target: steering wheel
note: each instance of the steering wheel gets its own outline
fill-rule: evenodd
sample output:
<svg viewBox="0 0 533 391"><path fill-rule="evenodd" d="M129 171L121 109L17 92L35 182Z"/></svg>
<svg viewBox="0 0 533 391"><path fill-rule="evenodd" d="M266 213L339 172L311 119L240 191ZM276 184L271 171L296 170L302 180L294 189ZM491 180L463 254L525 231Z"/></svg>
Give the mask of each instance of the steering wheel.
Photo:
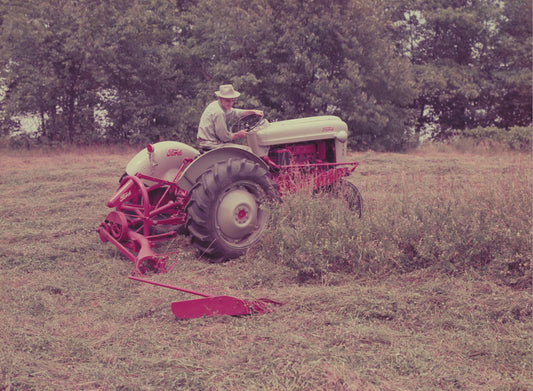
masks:
<svg viewBox="0 0 533 391"><path fill-rule="evenodd" d="M262 121L264 117L259 115L253 114L245 115L233 123L230 127L230 131L233 133L246 129L250 131L257 127Z"/></svg>

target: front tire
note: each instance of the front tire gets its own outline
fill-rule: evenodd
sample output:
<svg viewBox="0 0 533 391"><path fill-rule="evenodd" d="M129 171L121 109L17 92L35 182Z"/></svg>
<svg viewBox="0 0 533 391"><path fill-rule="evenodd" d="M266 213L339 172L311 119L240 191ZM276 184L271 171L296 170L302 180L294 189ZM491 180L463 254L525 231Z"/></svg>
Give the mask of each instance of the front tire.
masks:
<svg viewBox="0 0 533 391"><path fill-rule="evenodd" d="M360 219L362 217L363 207L363 199L361 194L357 187L352 183L346 180L342 179L339 182L334 184L327 187L326 190L330 195L335 197L343 201L349 209L351 211L357 215Z"/></svg>
<svg viewBox="0 0 533 391"><path fill-rule="evenodd" d="M222 262L228 259L237 258L260 239L270 220L270 205L272 201L277 201L279 197L274 184L270 178L267 171L256 163L246 159L229 159L228 161L217 163L200 176L189 194L190 200L186 208L188 216L187 226L191 236L192 243L201 253L213 262Z"/></svg>
<svg viewBox="0 0 533 391"><path fill-rule="evenodd" d="M339 192L346 201L350 210L351 210L357 214L360 219L362 217L363 207L363 199L360 192L356 186L352 183L345 180L340 180L340 187Z"/></svg>

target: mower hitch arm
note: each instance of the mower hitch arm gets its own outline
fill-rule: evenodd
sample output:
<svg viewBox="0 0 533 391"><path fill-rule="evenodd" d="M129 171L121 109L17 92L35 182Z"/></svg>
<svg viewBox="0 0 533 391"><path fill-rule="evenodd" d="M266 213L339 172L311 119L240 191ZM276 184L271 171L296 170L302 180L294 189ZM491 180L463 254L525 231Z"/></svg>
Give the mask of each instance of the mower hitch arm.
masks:
<svg viewBox="0 0 533 391"><path fill-rule="evenodd" d="M213 297L213 295L211 295L191 290L166 284L140 278L132 276L128 276L129 279L154 285L171 289L187 293L204 297Z"/></svg>

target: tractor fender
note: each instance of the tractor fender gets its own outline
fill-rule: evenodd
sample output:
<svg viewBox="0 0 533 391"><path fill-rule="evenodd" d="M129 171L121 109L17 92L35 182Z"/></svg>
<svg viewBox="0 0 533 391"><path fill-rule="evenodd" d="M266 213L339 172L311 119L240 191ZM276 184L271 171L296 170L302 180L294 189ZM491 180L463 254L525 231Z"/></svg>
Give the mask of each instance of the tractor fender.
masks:
<svg viewBox="0 0 533 391"><path fill-rule="evenodd" d="M131 176L139 173L156 178L168 181L173 181L178 171L182 164L184 159L194 159L201 154L199 151L192 147L183 143L175 141L164 141L151 144L137 153L128 163L126 169L126 173ZM153 184L153 182L145 179L142 181L147 185Z"/></svg>
<svg viewBox="0 0 533 391"><path fill-rule="evenodd" d="M269 172L269 167L261 158L249 151L249 148L236 144L225 144L201 155L190 164L189 164L180 177L177 182L178 187L190 192L199 177L210 167L219 162L226 161L231 158L246 159L258 164L268 172Z"/></svg>

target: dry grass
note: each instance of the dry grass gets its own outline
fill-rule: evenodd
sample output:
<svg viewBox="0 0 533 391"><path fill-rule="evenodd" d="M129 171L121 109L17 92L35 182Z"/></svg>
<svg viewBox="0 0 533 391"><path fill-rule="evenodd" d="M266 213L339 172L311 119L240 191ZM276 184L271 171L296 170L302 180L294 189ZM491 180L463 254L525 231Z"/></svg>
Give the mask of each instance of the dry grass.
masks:
<svg viewBox="0 0 533 391"><path fill-rule="evenodd" d="M353 219L336 207L321 208L323 198L287 199L278 209L278 229L270 231L262 245L243 258L216 266L199 261L184 236L168 244L170 249L180 249L175 270L166 275L154 276L158 281L195 288L220 287L211 291L245 298L266 297L286 302L270 314L250 317L219 317L177 322L170 311L170 302L193 298L189 295L127 280L134 267L109 245L100 242L95 229L107 213L104 202L112 193L133 150L82 149L72 153L1 152L0 205L0 285L2 289L0 311L0 390L11 390L313 390L453 390L530 390L531 380L531 163L529 155L501 153L497 155L429 151L404 155L367 153L355 155L362 164L352 177L366 199L364 219ZM185 281L195 281L203 287L188 285Z"/></svg>

